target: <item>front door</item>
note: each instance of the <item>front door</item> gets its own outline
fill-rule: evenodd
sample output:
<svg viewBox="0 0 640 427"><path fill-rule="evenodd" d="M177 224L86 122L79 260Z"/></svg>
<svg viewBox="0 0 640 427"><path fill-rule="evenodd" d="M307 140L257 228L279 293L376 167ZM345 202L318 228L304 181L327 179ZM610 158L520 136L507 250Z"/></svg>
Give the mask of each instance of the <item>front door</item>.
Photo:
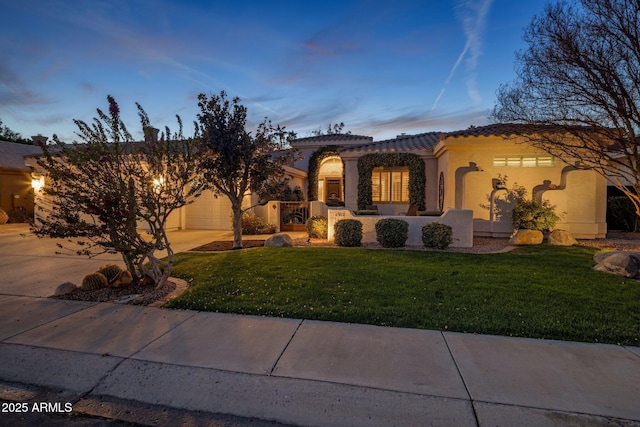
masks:
<svg viewBox="0 0 640 427"><path fill-rule="evenodd" d="M325 200L329 202L334 201L342 201L342 180L339 178L328 178L324 181L326 181L326 196Z"/></svg>

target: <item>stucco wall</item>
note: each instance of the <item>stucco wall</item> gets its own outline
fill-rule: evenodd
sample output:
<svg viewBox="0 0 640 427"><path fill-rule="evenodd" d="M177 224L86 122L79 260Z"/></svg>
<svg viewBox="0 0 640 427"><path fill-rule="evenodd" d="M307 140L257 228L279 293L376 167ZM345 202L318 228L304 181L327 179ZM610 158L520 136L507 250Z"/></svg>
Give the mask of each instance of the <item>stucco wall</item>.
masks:
<svg viewBox="0 0 640 427"><path fill-rule="evenodd" d="M445 176L445 206L472 210L475 224L475 235L504 236L514 230L507 209L502 218L491 214L490 210L492 195L495 196L495 180L506 177L506 187L510 189L514 185L522 186L526 189L528 198L532 198L536 194L556 205L556 213L563 217L556 227L570 231L578 238L602 238L606 232L606 181L594 171L576 169L559 159L555 159L552 167L526 167L494 166L494 156L547 156L547 153L515 140L497 136L483 137L449 138L440 142L435 149L438 160L438 166Z"/></svg>
<svg viewBox="0 0 640 427"><path fill-rule="evenodd" d="M441 216L419 216L415 217L378 215L378 216L355 215L350 209L328 208L328 240L334 240L334 227L336 222L342 219L355 219L361 222L363 226L363 236L362 243L374 243L377 241L376 237L375 224L380 220L386 218L397 218L409 222L409 234L406 246L423 246L422 239L422 227L427 224L433 222L439 222L451 226L453 233L453 240L452 247L473 247L473 228L472 211L468 210L458 210L452 209L447 211Z"/></svg>
<svg viewBox="0 0 640 427"><path fill-rule="evenodd" d="M566 188L545 191L542 195L543 199L556 206L556 212L561 218L556 227L570 232L577 238L604 238L606 234L606 182L604 178L591 171L581 170L573 170L566 173Z"/></svg>
<svg viewBox="0 0 640 427"><path fill-rule="evenodd" d="M14 170L0 169L0 207L7 212L14 209L23 208L28 211L32 211L34 207L33 202L33 193L31 185L31 175L27 172Z"/></svg>
<svg viewBox="0 0 640 427"><path fill-rule="evenodd" d="M356 210L358 209L357 199L358 195L358 177L357 158L343 158L345 165L345 181L344 185L345 199L345 206L347 209Z"/></svg>

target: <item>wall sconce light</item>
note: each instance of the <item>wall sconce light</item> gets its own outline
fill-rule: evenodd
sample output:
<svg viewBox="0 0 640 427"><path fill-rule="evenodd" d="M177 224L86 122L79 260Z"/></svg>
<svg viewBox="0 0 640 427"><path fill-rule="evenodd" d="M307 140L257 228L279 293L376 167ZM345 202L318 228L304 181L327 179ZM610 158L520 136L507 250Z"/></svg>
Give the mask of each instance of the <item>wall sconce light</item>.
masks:
<svg viewBox="0 0 640 427"><path fill-rule="evenodd" d="M44 186L45 182L44 180L44 176L34 176L32 179L31 184L33 189L37 192L41 190Z"/></svg>
<svg viewBox="0 0 640 427"><path fill-rule="evenodd" d="M153 182L153 186L154 190L156 193L160 193L164 184L164 179L162 176L158 176L160 177L154 179Z"/></svg>

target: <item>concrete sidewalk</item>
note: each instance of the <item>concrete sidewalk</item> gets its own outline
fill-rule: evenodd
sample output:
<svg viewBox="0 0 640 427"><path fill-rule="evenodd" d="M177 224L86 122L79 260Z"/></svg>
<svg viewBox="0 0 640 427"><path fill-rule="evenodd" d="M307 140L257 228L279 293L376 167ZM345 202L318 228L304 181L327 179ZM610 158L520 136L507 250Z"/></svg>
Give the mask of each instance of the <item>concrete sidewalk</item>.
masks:
<svg viewBox="0 0 640 427"><path fill-rule="evenodd" d="M54 243L6 228L0 228L0 268L4 276L0 284L0 400L26 403L31 412L35 403L70 404L76 412L150 425L267 425L254 419L304 426L414 426L431 425L454 426L581 426L640 425L640 348L513 338L323 322L232 315L47 299L57 284L105 263L109 258L89 260L75 256L56 256ZM177 232L174 239L179 252L223 237L210 232ZM0 425L15 425L14 414L0 413ZM243 418L214 423L225 413Z"/></svg>
<svg viewBox="0 0 640 427"><path fill-rule="evenodd" d="M223 414L309 426L436 425L453 426L500 425L640 425L640 348L512 338L322 322L194 312L112 304L100 304L27 297L0 295L0 379L6 392L28 385L58 390L58 403L72 403L74 412L112 417L114 409L107 402L135 402L204 413Z"/></svg>

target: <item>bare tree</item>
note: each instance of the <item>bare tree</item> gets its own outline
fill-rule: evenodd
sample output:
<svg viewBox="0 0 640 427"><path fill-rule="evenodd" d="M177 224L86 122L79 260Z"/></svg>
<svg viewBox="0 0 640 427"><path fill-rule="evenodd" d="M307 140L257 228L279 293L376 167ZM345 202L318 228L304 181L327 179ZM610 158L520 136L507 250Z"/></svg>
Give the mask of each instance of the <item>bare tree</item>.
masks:
<svg viewBox="0 0 640 427"><path fill-rule="evenodd" d="M516 54L517 80L499 88L493 117L502 122L524 123L531 126L525 137L530 143L566 160L579 161L581 165L598 171L631 199L640 215L640 156L638 134L640 128L640 2L624 0L582 0L578 2L562 1L553 5L548 5L540 15L533 18L524 35L528 48Z"/></svg>
<svg viewBox="0 0 640 427"><path fill-rule="evenodd" d="M166 233L167 219L172 212L194 200L204 188L204 182L200 175L200 155L196 139L183 137L179 116L180 131L173 135L167 127L160 139L154 134L145 111L138 105L139 115L147 140L142 143L134 142L121 119L118 103L109 95L109 115L97 110L98 116L91 125L75 119L81 143L65 144L54 135L54 145L42 145L43 155L37 163L49 177L50 183L44 190L53 203L35 220L34 233L41 237L64 238L81 246L78 255L96 256L101 253L120 253L127 268L135 278L150 276L159 287L170 275L174 261L174 255ZM137 229L140 224L145 225L149 232L143 234ZM167 259L160 258L155 252L165 250Z"/></svg>

